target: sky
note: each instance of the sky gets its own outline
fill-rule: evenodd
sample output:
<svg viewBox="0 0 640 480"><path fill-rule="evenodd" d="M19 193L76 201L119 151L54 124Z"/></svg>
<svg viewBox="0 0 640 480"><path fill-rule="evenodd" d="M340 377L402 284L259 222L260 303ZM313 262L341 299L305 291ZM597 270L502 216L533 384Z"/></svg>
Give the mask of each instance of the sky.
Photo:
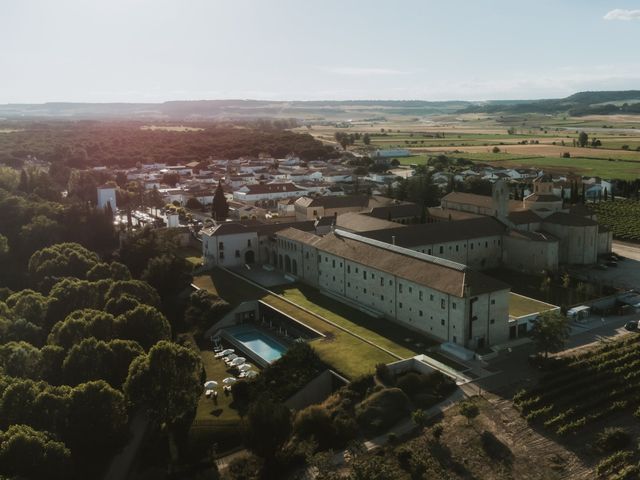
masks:
<svg viewBox="0 0 640 480"><path fill-rule="evenodd" d="M89 102L151 102L209 99L318 100L375 99L470 100L556 98L587 90L640 89L640 0L539 0L532 2L517 0L131 0L0 0L0 103L36 103L58 101Z"/></svg>

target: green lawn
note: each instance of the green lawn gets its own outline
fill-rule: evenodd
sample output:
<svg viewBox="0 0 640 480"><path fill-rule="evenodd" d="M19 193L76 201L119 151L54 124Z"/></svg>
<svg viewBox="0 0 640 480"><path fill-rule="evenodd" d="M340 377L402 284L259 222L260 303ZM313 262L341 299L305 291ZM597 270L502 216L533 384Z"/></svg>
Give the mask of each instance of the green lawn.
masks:
<svg viewBox="0 0 640 480"><path fill-rule="evenodd" d="M527 297L512 293L510 293L509 304L509 313L510 317L518 317L534 313L546 311L554 307L553 305Z"/></svg>
<svg viewBox="0 0 640 480"><path fill-rule="evenodd" d="M202 251L196 248L192 247L181 247L176 252L179 257L183 258L195 266L200 266L202 263Z"/></svg>
<svg viewBox="0 0 640 480"><path fill-rule="evenodd" d="M418 341L427 347L437 343L427 338L388 320L375 318L347 305L323 295L316 289L300 284L286 286L277 292L289 300L331 321L404 358L425 352L404 341L405 338L412 338L413 342Z"/></svg>

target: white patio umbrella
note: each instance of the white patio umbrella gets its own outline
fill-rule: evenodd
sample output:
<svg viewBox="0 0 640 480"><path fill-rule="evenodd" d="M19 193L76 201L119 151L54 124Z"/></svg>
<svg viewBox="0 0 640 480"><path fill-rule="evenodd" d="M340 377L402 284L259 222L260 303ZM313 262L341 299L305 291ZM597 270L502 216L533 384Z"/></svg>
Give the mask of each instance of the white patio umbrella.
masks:
<svg viewBox="0 0 640 480"><path fill-rule="evenodd" d="M238 357L234 359L233 359L230 364L232 366L239 366L245 363L246 361L247 360L243 357Z"/></svg>
<svg viewBox="0 0 640 480"><path fill-rule="evenodd" d="M218 382L216 381L210 380L204 383L204 388L207 389L212 389L218 386Z"/></svg>
<svg viewBox="0 0 640 480"><path fill-rule="evenodd" d="M236 378L232 377L228 377L224 379L223 379L222 383L226 385L230 385L236 382L237 380Z"/></svg>
<svg viewBox="0 0 640 480"><path fill-rule="evenodd" d="M234 353L234 350L232 349L225 349L220 352L216 353L215 356L217 358L225 357L226 356Z"/></svg>
<svg viewBox="0 0 640 480"><path fill-rule="evenodd" d="M250 370L245 372L245 377L248 378L253 378L257 376L258 374L258 372L254 370Z"/></svg>
<svg viewBox="0 0 640 480"><path fill-rule="evenodd" d="M229 364L238 357L236 354L230 354L229 356L225 358L225 362L228 364Z"/></svg>
<svg viewBox="0 0 640 480"><path fill-rule="evenodd" d="M237 368L241 371L244 372L251 369L252 368L251 365L245 363L241 365Z"/></svg>

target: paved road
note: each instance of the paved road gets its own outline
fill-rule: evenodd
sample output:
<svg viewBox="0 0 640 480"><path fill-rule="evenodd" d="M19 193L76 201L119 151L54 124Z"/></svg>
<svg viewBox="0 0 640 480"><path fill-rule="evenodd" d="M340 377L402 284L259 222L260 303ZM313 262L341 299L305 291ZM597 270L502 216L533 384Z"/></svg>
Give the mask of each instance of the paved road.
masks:
<svg viewBox="0 0 640 480"><path fill-rule="evenodd" d="M626 242L614 241L612 247L613 252L620 255L633 260L640 261L640 245Z"/></svg>

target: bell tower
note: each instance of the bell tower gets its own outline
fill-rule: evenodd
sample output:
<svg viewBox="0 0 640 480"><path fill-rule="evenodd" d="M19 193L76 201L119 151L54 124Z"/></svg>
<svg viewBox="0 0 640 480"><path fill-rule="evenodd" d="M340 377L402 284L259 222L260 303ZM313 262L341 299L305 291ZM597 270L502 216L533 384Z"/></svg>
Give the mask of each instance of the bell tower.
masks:
<svg viewBox="0 0 640 480"><path fill-rule="evenodd" d="M508 210L509 192L506 182L503 180L497 180L494 184L492 188L492 204L493 214L496 218L501 219L506 219L509 212Z"/></svg>

